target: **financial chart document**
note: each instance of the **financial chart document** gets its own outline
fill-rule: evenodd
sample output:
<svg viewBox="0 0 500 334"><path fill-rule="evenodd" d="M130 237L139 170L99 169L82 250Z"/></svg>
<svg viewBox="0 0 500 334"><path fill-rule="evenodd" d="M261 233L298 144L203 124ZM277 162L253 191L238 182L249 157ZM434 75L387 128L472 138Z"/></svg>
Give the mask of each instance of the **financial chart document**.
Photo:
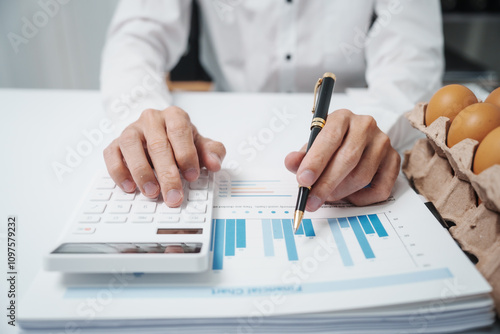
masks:
<svg viewBox="0 0 500 334"><path fill-rule="evenodd" d="M356 207L344 202L328 203L314 213L307 212L298 232L293 233L292 222L298 186L294 176L283 171L269 170L235 171L223 170L217 174L214 208L213 232L210 248L212 259L209 271L201 274L136 274L118 272L107 274L74 274L42 273L33 286L29 295L32 302L26 305L25 312L34 322L56 316L61 320L78 319L80 325L108 319L145 321L149 319L218 318L246 318L251 315L278 316L383 308L399 305L437 301L453 309L460 300L487 294L491 289L446 231L439 224L403 178L398 179L391 197L386 201L366 207ZM49 309L35 308L35 301L42 299L58 300ZM484 308L491 307L491 301L482 300ZM95 305L100 299L102 304L98 312ZM395 307L390 312L397 313L399 309Z"/></svg>

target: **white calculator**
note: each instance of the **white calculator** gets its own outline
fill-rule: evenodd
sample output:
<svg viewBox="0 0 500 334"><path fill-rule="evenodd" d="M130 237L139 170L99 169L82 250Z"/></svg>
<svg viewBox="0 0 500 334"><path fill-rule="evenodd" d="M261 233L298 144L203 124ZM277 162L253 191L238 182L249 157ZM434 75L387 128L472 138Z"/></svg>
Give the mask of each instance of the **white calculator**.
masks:
<svg viewBox="0 0 500 334"><path fill-rule="evenodd" d="M135 193L124 193L106 173L96 177L91 188L83 199L71 222L54 250L45 257L45 268L50 271L56 271L78 273L111 273L118 272L177 273L200 272L208 269L210 260L210 245L212 233L212 219L214 184L214 175L203 168L197 181L189 182L183 179L184 201L179 208L170 208L163 201L161 195L156 199L150 199L141 194L138 189Z"/></svg>

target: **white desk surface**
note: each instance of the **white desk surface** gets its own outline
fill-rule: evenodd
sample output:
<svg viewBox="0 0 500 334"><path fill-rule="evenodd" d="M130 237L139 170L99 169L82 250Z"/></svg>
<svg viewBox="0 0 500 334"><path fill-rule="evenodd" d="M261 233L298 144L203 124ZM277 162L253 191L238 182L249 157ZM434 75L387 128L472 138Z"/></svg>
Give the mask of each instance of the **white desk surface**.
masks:
<svg viewBox="0 0 500 334"><path fill-rule="evenodd" d="M114 133L102 133L102 140L90 145L83 132L98 129L105 116L98 91L22 90L0 89L2 121L0 125L1 169L3 191L0 196L0 216L3 221L0 237L1 249L3 250L1 267L6 269L6 222L8 215L17 215L17 258L18 268L17 305L38 271L42 269L42 256L50 251L64 225L68 220L85 187L97 170L105 168L101 150L120 133L117 126ZM229 151L224 164L231 167L239 164L283 166L284 157L290 151L299 149L307 140L311 116L312 94L247 94L225 93L178 93L174 95L175 103L189 112L194 123L202 134L223 142ZM85 148L89 153L69 172L58 178L53 168L54 163L66 164L68 150L75 150ZM332 100L331 111L343 107L357 110L356 102L344 95L336 94ZM261 138L255 159L248 152L250 137ZM0 333L16 333L18 329L7 326L4 310L0 327ZM0 287L3 301L7 291L6 280L2 278ZM383 130L387 130L381 115L374 115Z"/></svg>

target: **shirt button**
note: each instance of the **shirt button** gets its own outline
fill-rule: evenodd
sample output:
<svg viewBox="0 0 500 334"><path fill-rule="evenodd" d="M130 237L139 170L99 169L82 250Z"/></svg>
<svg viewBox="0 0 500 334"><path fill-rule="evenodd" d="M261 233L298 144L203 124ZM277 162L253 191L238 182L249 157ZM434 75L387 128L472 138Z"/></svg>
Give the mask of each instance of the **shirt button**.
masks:
<svg viewBox="0 0 500 334"><path fill-rule="evenodd" d="M292 57L292 55L291 54L287 54L285 58L286 58L286 60L290 61Z"/></svg>

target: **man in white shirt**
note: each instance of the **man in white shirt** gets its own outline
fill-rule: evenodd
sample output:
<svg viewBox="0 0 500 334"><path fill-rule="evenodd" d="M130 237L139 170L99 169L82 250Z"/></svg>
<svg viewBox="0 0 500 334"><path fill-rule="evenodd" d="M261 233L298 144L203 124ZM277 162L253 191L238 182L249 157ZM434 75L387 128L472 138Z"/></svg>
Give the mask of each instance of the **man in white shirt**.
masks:
<svg viewBox="0 0 500 334"><path fill-rule="evenodd" d="M368 87L369 93L377 105L392 114L394 129L390 134L392 140L400 140L403 133L397 130L398 118L418 101L425 100L440 86L443 69L443 43L439 0L354 0L350 1L310 0L200 0L201 28L201 62L214 81L216 89L225 91L276 92L309 92L319 76L326 72L334 72L339 79L335 91L342 91L347 87ZM188 39L191 4L189 0L122 0L111 25L103 59L101 79L105 109L114 116L120 116L124 109L120 96L128 92L127 112L140 114L139 119L128 126L119 137L106 148L104 155L110 176L124 191L131 192L138 187L145 196L156 197L161 192L168 206L177 206L182 202L183 196L179 172L190 182L199 176L200 164L214 171L220 169L225 153L224 145L199 135L186 112L172 105L166 84L149 85L148 80L157 73L171 70L185 51ZM372 117L355 114L345 109L332 112L325 127L306 156L303 150L290 153L284 161L288 169L296 173L299 185L313 186L306 209L313 212L325 201L346 199L357 205L364 205L387 199L399 172L400 158L388 137L377 126ZM145 93L134 88L141 84L152 87Z"/></svg>

